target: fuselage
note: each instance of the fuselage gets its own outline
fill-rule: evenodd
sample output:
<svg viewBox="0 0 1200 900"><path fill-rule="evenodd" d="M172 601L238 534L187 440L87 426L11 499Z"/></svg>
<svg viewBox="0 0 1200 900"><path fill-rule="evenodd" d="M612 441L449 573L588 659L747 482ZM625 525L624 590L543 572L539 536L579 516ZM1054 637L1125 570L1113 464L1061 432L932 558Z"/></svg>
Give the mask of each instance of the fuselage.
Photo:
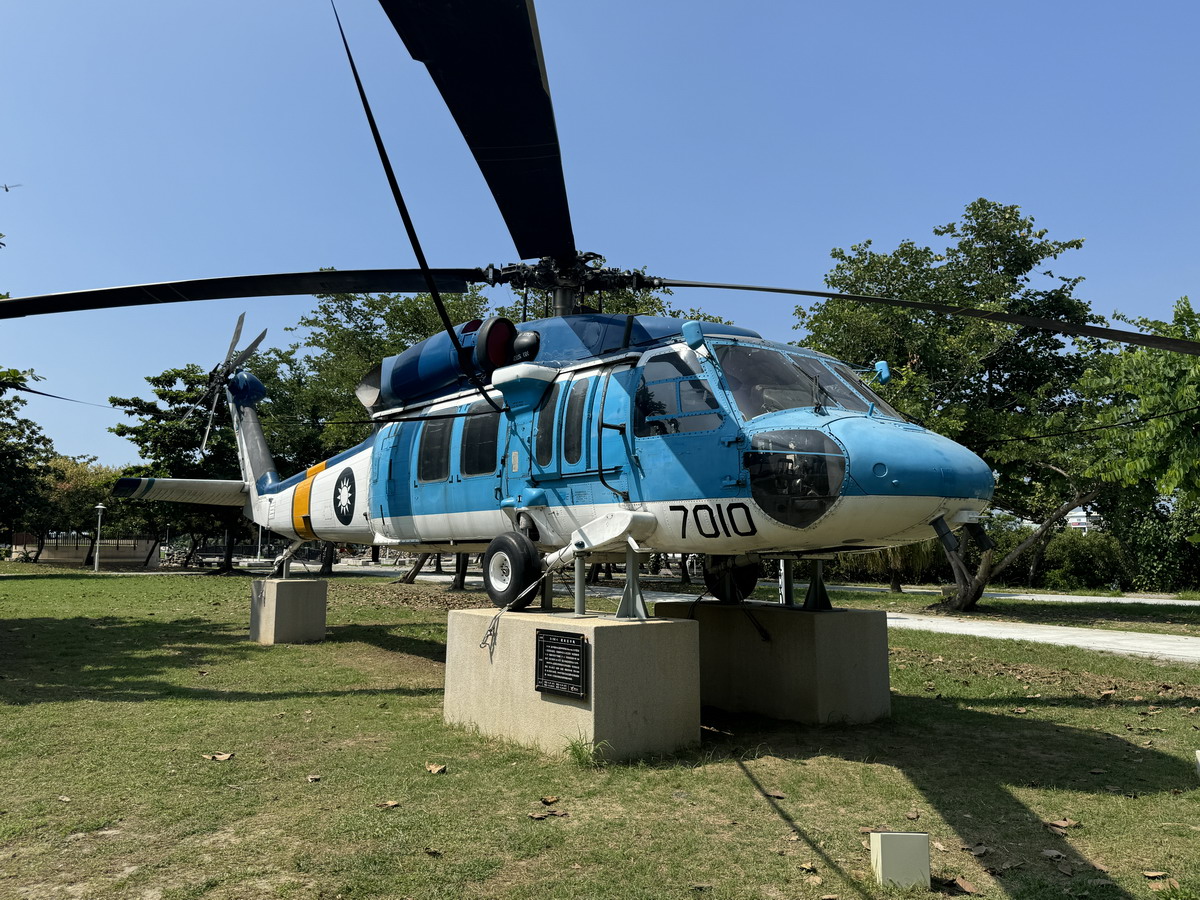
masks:
<svg viewBox="0 0 1200 900"><path fill-rule="evenodd" d="M992 495L992 473L980 458L955 442L901 419L844 364L816 352L764 340L744 328L638 317L591 315L533 322L520 328L540 331L540 345L530 358L497 369L483 388L452 382L427 398L388 405L386 380L393 371L392 399L401 399L437 379L417 355L384 371L384 400L372 412L378 424L368 441L285 481L245 473L252 487L247 511L258 524L297 539L405 545L417 549L482 551L497 534L520 527L544 552L565 546L575 530L617 508L652 513L657 526L641 547L671 553L798 555L859 551L928 539L939 516L952 527L976 519Z"/></svg>

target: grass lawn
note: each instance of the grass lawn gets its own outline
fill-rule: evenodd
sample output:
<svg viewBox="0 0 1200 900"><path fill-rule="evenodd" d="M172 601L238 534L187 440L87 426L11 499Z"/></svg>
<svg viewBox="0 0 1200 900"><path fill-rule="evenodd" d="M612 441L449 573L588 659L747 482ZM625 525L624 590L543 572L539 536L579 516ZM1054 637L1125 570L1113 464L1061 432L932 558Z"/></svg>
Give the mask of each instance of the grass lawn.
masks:
<svg viewBox="0 0 1200 900"><path fill-rule="evenodd" d="M440 722L446 609L487 604L481 591L452 594L440 586L392 584L380 578L335 578L330 583L329 639L320 645L261 647L246 642L250 585L246 577L118 576L0 563L0 898L486 898L868 898L900 895L872 882L864 828L929 831L938 891L954 893L944 880L962 878L983 897L1045 898L1200 897L1200 786L1194 754L1200 743L1200 692L1197 669L1033 644L905 631L890 635L894 717L886 723L856 728L814 728L706 712L702 746L670 758L599 768L493 741ZM565 815L531 819L551 794ZM429 774L426 763L446 765L446 774Z"/></svg>

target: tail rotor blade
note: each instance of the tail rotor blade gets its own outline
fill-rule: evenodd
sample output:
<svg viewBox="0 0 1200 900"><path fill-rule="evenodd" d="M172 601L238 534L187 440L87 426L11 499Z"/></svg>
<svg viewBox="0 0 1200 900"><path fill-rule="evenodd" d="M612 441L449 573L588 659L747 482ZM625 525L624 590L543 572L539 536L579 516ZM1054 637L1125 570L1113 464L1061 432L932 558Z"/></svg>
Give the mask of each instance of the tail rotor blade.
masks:
<svg viewBox="0 0 1200 900"><path fill-rule="evenodd" d="M223 360L227 362L232 358L236 349L237 343L240 337L245 317L245 311L238 318L228 350Z"/></svg>
<svg viewBox="0 0 1200 900"><path fill-rule="evenodd" d="M235 357L226 364L225 369L225 376L235 371L255 352L259 345L266 337L268 330L264 329L250 344Z"/></svg>

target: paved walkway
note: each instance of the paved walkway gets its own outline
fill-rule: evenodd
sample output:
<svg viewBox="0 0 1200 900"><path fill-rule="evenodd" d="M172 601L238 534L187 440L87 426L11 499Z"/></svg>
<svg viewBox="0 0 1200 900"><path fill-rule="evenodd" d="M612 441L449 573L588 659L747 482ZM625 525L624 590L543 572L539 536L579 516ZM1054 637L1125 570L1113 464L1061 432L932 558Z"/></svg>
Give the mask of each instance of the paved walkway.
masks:
<svg viewBox="0 0 1200 900"><path fill-rule="evenodd" d="M1100 596L1033 593L1018 593L999 591L984 591L984 597L999 599L1008 599L1050 603L1113 603L1143 605L1187 606L1200 607L1200 601L1186 600L1170 596L1157 596L1147 595L1114 597ZM880 587L856 585L836 585L830 584L826 586L831 590L874 593L890 593L889 589ZM940 591L929 588L906 588L904 593L927 595L941 597Z"/></svg>

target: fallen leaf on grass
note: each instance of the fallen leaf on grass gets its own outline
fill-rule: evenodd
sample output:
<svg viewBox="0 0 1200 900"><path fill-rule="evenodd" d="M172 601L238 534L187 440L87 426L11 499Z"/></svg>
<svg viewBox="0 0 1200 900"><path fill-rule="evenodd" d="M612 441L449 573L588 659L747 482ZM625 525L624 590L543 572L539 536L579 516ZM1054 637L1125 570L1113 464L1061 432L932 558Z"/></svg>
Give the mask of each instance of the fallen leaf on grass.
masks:
<svg viewBox="0 0 1200 900"><path fill-rule="evenodd" d="M810 875L805 879L807 884L815 886L820 886L823 882L822 876L815 875Z"/></svg>
<svg viewBox="0 0 1200 900"><path fill-rule="evenodd" d="M765 793L767 797L777 799L786 799L786 794L782 792L776 791L769 791Z"/></svg>
<svg viewBox="0 0 1200 900"><path fill-rule="evenodd" d="M906 819L912 821L917 821L920 817L920 812L916 810L912 810L906 814Z"/></svg>
<svg viewBox="0 0 1200 900"><path fill-rule="evenodd" d="M812 873L816 871L816 864L812 862L806 862L799 865L800 870L804 872Z"/></svg>
<svg viewBox="0 0 1200 900"><path fill-rule="evenodd" d="M206 670L199 670L198 672L199 676L206 676L210 673Z"/></svg>
<svg viewBox="0 0 1200 900"><path fill-rule="evenodd" d="M545 820L548 816L544 813L530 813L527 814L529 818L534 820L539 821Z"/></svg>
<svg viewBox="0 0 1200 900"><path fill-rule="evenodd" d="M1051 824L1047 824L1046 827L1050 832L1058 836L1063 837L1067 837L1067 831L1063 828Z"/></svg>
<svg viewBox="0 0 1200 900"><path fill-rule="evenodd" d="M1046 824L1063 829L1077 827L1081 824L1077 821L1068 818L1064 818L1062 819L1052 821Z"/></svg>
<svg viewBox="0 0 1200 900"><path fill-rule="evenodd" d="M839 900L839 895L831 894L823 895L818 900Z"/></svg>
<svg viewBox="0 0 1200 900"><path fill-rule="evenodd" d="M316 783L321 781L321 776L317 774L311 774L306 777L306 781L309 783Z"/></svg>
<svg viewBox="0 0 1200 900"><path fill-rule="evenodd" d="M445 774L447 770L447 766L444 764L440 764L426 763L425 766L426 770L431 774L436 775Z"/></svg>
<svg viewBox="0 0 1200 900"><path fill-rule="evenodd" d="M64 795L60 795L57 799L62 802L71 802L72 798Z"/></svg>
<svg viewBox="0 0 1200 900"><path fill-rule="evenodd" d="M968 848L972 855L978 858L983 856L990 852L990 848L982 844L978 844L973 847Z"/></svg>
<svg viewBox="0 0 1200 900"><path fill-rule="evenodd" d="M960 876L951 881L947 882L947 886L954 887L966 894L972 895L980 893L979 889L971 882Z"/></svg>
<svg viewBox="0 0 1200 900"><path fill-rule="evenodd" d="M547 810L547 814L551 816L558 817L564 817L569 816L569 812L562 810Z"/></svg>
<svg viewBox="0 0 1200 900"><path fill-rule="evenodd" d="M540 802L544 805L552 805L558 802L559 797L551 795L549 796L544 796L540 798Z"/></svg>
<svg viewBox="0 0 1200 900"><path fill-rule="evenodd" d="M202 757L207 760L214 761L226 761L232 758L235 754L232 752L217 752L212 754L202 754Z"/></svg>
<svg viewBox="0 0 1200 900"><path fill-rule="evenodd" d="M1164 891L1169 889L1174 890L1179 889L1180 885L1177 879L1172 878L1164 880L1151 882L1149 888L1153 891Z"/></svg>
<svg viewBox="0 0 1200 900"><path fill-rule="evenodd" d="M424 852L429 856L437 858L443 856L443 852L439 849L434 848L430 847L425 847Z"/></svg>
<svg viewBox="0 0 1200 900"><path fill-rule="evenodd" d="M1023 707L1018 707L1013 709L1013 712L1019 714L1024 714L1028 712L1027 708Z"/></svg>
<svg viewBox="0 0 1200 900"><path fill-rule="evenodd" d="M1106 700L1112 698L1116 693L1115 689L1111 689L1100 692L1100 698Z"/></svg>
<svg viewBox="0 0 1200 900"><path fill-rule="evenodd" d="M1065 875L1070 876L1074 875L1074 868L1068 863L1064 861L1057 864L1057 869Z"/></svg>
<svg viewBox="0 0 1200 900"><path fill-rule="evenodd" d="M936 849L943 852L949 852L947 847L939 841L932 841L932 846Z"/></svg>
<svg viewBox="0 0 1200 900"><path fill-rule="evenodd" d="M1053 859L1061 859L1065 857L1064 853L1055 849L1045 849L1041 851L1041 855Z"/></svg>
<svg viewBox="0 0 1200 900"><path fill-rule="evenodd" d="M400 802L393 800L388 800L373 804L378 808L390 809L400 806Z"/></svg>
<svg viewBox="0 0 1200 900"><path fill-rule="evenodd" d="M1149 879L1157 879L1166 877L1169 873L1160 871L1142 871L1143 876Z"/></svg>

